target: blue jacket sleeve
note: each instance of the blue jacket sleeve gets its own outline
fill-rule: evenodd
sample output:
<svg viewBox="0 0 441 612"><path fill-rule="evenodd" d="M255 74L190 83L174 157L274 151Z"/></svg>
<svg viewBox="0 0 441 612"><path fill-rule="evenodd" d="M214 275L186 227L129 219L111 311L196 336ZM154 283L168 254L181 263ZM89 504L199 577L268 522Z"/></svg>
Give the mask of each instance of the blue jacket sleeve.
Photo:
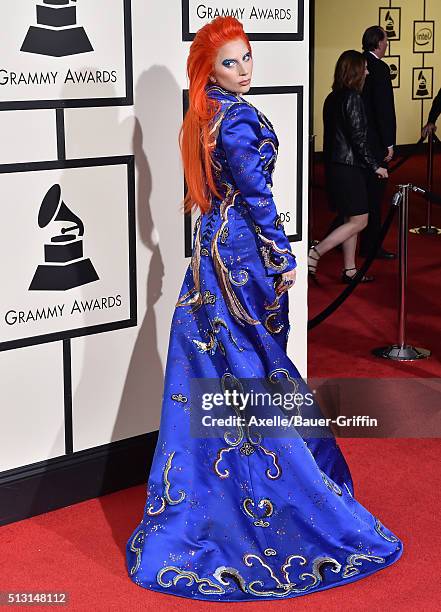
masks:
<svg viewBox="0 0 441 612"><path fill-rule="evenodd" d="M260 243L260 250L267 275L272 276L293 269L297 266L295 256L291 251L290 244L279 218L270 187L267 183L262 160L258 146L264 138L262 134L258 117L254 108L245 103L239 103L232 106L225 114L220 129L221 144L224 149L231 173L237 188L248 207L251 218L256 226Z"/></svg>

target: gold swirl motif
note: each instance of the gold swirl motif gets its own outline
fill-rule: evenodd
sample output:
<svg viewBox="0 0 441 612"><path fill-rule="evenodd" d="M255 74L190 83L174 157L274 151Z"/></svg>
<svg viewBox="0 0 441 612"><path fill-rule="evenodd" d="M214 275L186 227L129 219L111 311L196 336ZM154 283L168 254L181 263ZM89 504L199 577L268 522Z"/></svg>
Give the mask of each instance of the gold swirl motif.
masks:
<svg viewBox="0 0 441 612"><path fill-rule="evenodd" d="M264 562L258 555L248 553L243 556L243 563L249 567L253 567L253 560L257 560L261 566L268 570L270 577L274 580L276 584L282 586L281 582L275 574L271 567ZM253 593L258 595L262 593L260 593L255 591L254 586L257 584L262 585L262 580L256 580L249 583L246 587Z"/></svg>
<svg viewBox="0 0 441 612"><path fill-rule="evenodd" d="M235 449L233 448L235 447L224 447L218 451L216 459L213 465L214 470L218 477L222 479L229 477L230 473L230 472L226 467L223 472L219 470L219 464L222 462L224 453L227 453Z"/></svg>
<svg viewBox="0 0 441 612"><path fill-rule="evenodd" d="M278 153L276 146L274 142L271 138L264 138L259 144L258 149L260 153L262 151L261 150L265 144L269 144L273 149L273 154L265 164L263 167L265 171L266 170L267 170L271 164L271 163L276 162Z"/></svg>
<svg viewBox="0 0 441 612"><path fill-rule="evenodd" d="M230 586L230 582L227 581L223 578L229 576L233 578L238 584L242 591L247 592L246 585L245 581L236 568L224 566L219 566L213 574L214 578L222 584L226 586Z"/></svg>
<svg viewBox="0 0 441 612"><path fill-rule="evenodd" d="M312 582L303 587L295 589L296 592L305 592L323 581L322 569L327 565L331 564L331 571L334 573L338 573L341 569L341 565L338 561L331 557L325 556L315 558L312 564L312 573L306 572L299 575L300 580L304 580L308 578L312 579ZM288 580L288 576L284 570L289 568L292 558L299 558L300 556L291 555L293 556L287 558L287 563L283 568L285 580ZM300 565L304 565L307 560L303 558L300 562Z"/></svg>
<svg viewBox="0 0 441 612"><path fill-rule="evenodd" d="M338 574L342 571L342 564L332 557L324 555L313 559L310 572L306 571L299 574L298 579L303 582L308 579L309 583L302 586L291 580L289 569L294 567L292 562L297 561L299 568L307 564L307 560L303 555L295 554L288 555L285 561L280 568L282 581L276 574L272 568L258 555L250 553L244 553L242 560L247 567L253 567L256 562L263 568L274 582L274 588L263 588L264 580L257 579L247 583L237 568L218 566L212 576L224 586L230 586L230 582L224 579L228 577L233 578L237 586L245 593L251 593L259 597L273 596L282 598L288 596L292 593L303 593L312 589L324 581L324 576L323 572L326 566L330 566L331 573ZM226 593L226 591L206 578L201 578L193 572L182 570L174 566L168 566L160 570L157 575L158 583L165 587L176 585L181 578L188 578L187 586L191 586L196 582L201 593L208 594ZM343 579L360 572L355 565L360 566L363 560L378 563L384 563L386 559L374 555L360 554L351 554L346 559L346 564L341 575ZM173 571L177 574L172 581L165 582L162 578L163 574L168 571ZM272 548L264 549L264 555L268 557L277 555L277 551ZM356 570L349 574L348 569ZM212 587L207 589L205 585Z"/></svg>
<svg viewBox="0 0 441 612"><path fill-rule="evenodd" d="M146 513L150 516L156 516L160 514L164 511L166 507L166 503L165 499L161 495L161 503L160 507L156 510L153 510L153 504L150 504L146 511Z"/></svg>
<svg viewBox="0 0 441 612"><path fill-rule="evenodd" d="M219 464L222 462L224 454L233 450L242 442L244 435L242 427L236 419L237 426L236 424L236 439L232 438L232 434L231 431L226 431L224 435L224 440L229 446L219 449L216 459L213 465L214 470L218 477L223 479L228 477L230 475L230 471L226 468L223 472L219 470ZM225 393L226 387L226 381L231 380L233 385L236 385L242 392L243 388L239 380L229 373L224 373L221 379L221 388ZM240 415L240 411L234 404L232 407L238 417Z"/></svg>
<svg viewBox="0 0 441 612"><path fill-rule="evenodd" d="M388 541L393 542L397 542L398 538L392 535L393 536L387 536L382 530L383 526L381 522L380 522L378 518L375 518L375 529L380 536L381 536Z"/></svg>
<svg viewBox="0 0 441 612"><path fill-rule="evenodd" d="M225 265L220 255L218 248L218 239L221 234L228 223L228 211L234 205L236 197L240 193L237 189L233 194L233 187L228 185L226 195L220 206L220 212L223 222L212 239L211 248L211 253L218 281L227 306L230 312L240 325L245 326L245 322L251 325L258 325L262 323L259 320L255 319L249 314L240 301L232 288L229 275L229 270Z"/></svg>
<svg viewBox="0 0 441 612"><path fill-rule="evenodd" d="M274 225L276 229L280 228L284 228L284 223L282 222L280 212L276 217Z"/></svg>
<svg viewBox="0 0 441 612"><path fill-rule="evenodd" d="M203 301L204 303L213 304L216 302L216 295L210 292L210 290L205 290L203 296Z"/></svg>
<svg viewBox="0 0 441 612"><path fill-rule="evenodd" d="M229 279L232 284L236 286L243 286L248 281L249 275L247 271L243 269L242 269L238 271L238 272L243 274L243 278L244 277L242 281L238 281L233 278L230 270L228 274L229 275Z"/></svg>
<svg viewBox="0 0 441 612"><path fill-rule="evenodd" d="M260 249L266 266L277 271L281 272L287 267L288 263L288 259L284 254L288 253L294 257L295 257L290 248L280 248L273 239L271 240L265 236L261 231L258 235L265 245L261 246ZM271 256L272 252L282 255L282 260L280 264L277 264L271 260Z"/></svg>
<svg viewBox="0 0 441 612"><path fill-rule="evenodd" d="M295 395L299 392L299 384L297 380L292 377L286 368L275 368L268 376L268 381L275 385L279 382L275 375L278 374L282 374L286 380L288 380L292 385L292 389L291 393ZM296 406L297 416L301 416L300 406Z"/></svg>
<svg viewBox="0 0 441 612"><path fill-rule="evenodd" d="M168 474L171 468L172 461L176 451L172 451L167 459L163 474L163 479L164 489L163 496L161 496L161 504L158 510L153 510L153 504L150 504L145 512L150 516L156 516L160 514L164 511L167 504L171 505L175 505L181 503L184 499L186 497L186 493L182 490L178 491L179 495L178 499L175 500L170 497L170 490L171 484L168 478Z"/></svg>
<svg viewBox="0 0 441 612"><path fill-rule="evenodd" d="M208 351L210 355L214 354L219 344L218 340L215 337L214 333L210 331L206 331L210 338L209 342L204 342L194 339L192 341L197 347L199 351L203 353Z"/></svg>
<svg viewBox="0 0 441 612"><path fill-rule="evenodd" d="M274 317L278 318L277 317L277 313L270 313L266 318L264 324L265 327L270 333L275 334L280 333L284 327L284 325L282 324L277 325L273 327L271 322Z"/></svg>
<svg viewBox="0 0 441 612"><path fill-rule="evenodd" d="M265 310L272 311L274 311L280 309L280 302L279 298L280 296L276 294L274 301L270 304L269 305L266 301L264 305L265 309ZM277 282L275 279L274 284L274 289L276 288Z"/></svg>
<svg viewBox="0 0 441 612"><path fill-rule="evenodd" d="M236 425L237 431L237 439L231 440L231 432L227 431L224 435L224 440L229 445L218 450L216 460L214 461L213 468L217 476L223 479L228 478L231 472L227 469L220 471L219 466L223 459L225 454L237 448L244 438L244 428L240 425ZM260 433L257 434L257 439L253 440L250 434L247 422L245 428L247 440L255 449L259 449L266 455L272 458L272 466L266 469L265 474L269 479L274 480L281 476L282 471L278 461L277 455L260 444L262 437ZM243 392L243 387L238 379L229 373L225 373L222 377L221 382L221 387L225 393L226 379L232 379L234 384ZM232 407L238 418L241 418L240 409L233 405ZM243 453L248 456L252 454L247 447L247 451ZM271 471L274 466L275 474Z"/></svg>
<svg viewBox="0 0 441 612"><path fill-rule="evenodd" d="M171 397L174 401L177 401L183 403L187 403L188 399L188 398L181 393L177 394L172 394Z"/></svg>
<svg viewBox="0 0 441 612"><path fill-rule="evenodd" d="M156 578L158 583L165 588L175 585L182 579L187 579L186 586L192 586L195 582L198 586L198 591L203 594L222 594L226 592L220 585L216 584L207 578L200 578L197 573L187 570L182 570L174 566L167 566L158 570ZM168 581L164 581L163 576L168 571L177 573L176 574L173 579Z"/></svg>
<svg viewBox="0 0 441 612"><path fill-rule="evenodd" d="M308 572L304 572L299 575L299 580L304 581L309 578L311 582L303 587L299 586L290 580L289 570L292 566L292 561L297 560L300 566L306 565L307 561L305 557L301 555L289 555L281 567L281 571L284 583L277 577L271 567L266 564L258 555L244 555L244 561L246 565L252 566L251 559L257 559L261 566L268 570L270 577L275 581L276 585L274 590L268 590L256 589L256 586L262 586L262 580L256 580L247 585L249 591L259 596L264 596L273 595L277 597L285 597L293 592L300 593L310 590L318 584L323 581L322 568L328 564L332 565L331 571L337 573L341 570L341 565L336 559L327 556L323 556L315 558L312 564L312 573Z"/></svg>
<svg viewBox="0 0 441 612"><path fill-rule="evenodd" d="M224 227L224 228L220 237L220 242L224 245L229 235L229 230L228 226Z"/></svg>
<svg viewBox="0 0 441 612"><path fill-rule="evenodd" d="M215 159L212 155L211 158L211 163L217 173L220 175L223 169L222 164L216 160ZM216 130L212 130L213 133ZM214 144L215 146L215 143Z"/></svg>
<svg viewBox="0 0 441 612"><path fill-rule="evenodd" d="M278 246L275 241L268 238L261 232L258 234L262 241L277 253L280 254L291 253L293 256L293 254L290 248L283 248L283 249L279 247Z"/></svg>
<svg viewBox="0 0 441 612"><path fill-rule="evenodd" d="M249 424L246 420L245 422L245 426L246 434L247 438L251 444L255 447L259 447L260 443L262 439L262 434L257 430L255 434L255 438L253 439L251 434Z"/></svg>
<svg viewBox="0 0 441 612"><path fill-rule="evenodd" d="M268 499L264 498L259 501L257 505L258 508L264 509L264 515L260 518L250 507L251 505L254 509L254 502L251 498L247 498L242 502L243 508L247 515L254 519L253 524L256 526L264 527L268 527L270 523L264 519L272 516L274 509L272 502ZM265 551L264 552L266 554L270 554Z"/></svg>
<svg viewBox="0 0 441 612"><path fill-rule="evenodd" d="M243 351L243 348L239 346L232 334L225 321L219 317L214 317L213 320L209 319L212 330L206 332L209 337L209 342L204 342L194 339L193 342L198 348L199 352L209 352L212 356L218 348L218 346L224 356L226 355L226 351L224 345L216 336L222 327L227 330L231 341L239 351Z"/></svg>
<svg viewBox="0 0 441 612"><path fill-rule="evenodd" d="M239 346L237 342L233 336L232 333L224 319L223 319L219 317L215 317L212 322L210 320L210 323L215 333L218 334L220 330L221 326L222 327L227 330L228 333L232 343L236 346L239 351L243 351L243 348Z"/></svg>
<svg viewBox="0 0 441 612"><path fill-rule="evenodd" d="M273 384L277 384L278 380L275 378L275 374L279 373L284 375L285 379L292 383L293 390L291 392L295 394L298 393L299 385L298 381L291 376L286 368L277 368L272 370L268 376L268 380Z"/></svg>
<svg viewBox="0 0 441 612"><path fill-rule="evenodd" d="M230 373L227 372L222 375L221 381L221 387L223 392L225 393L227 386L227 381L230 381L230 387L235 388L240 392L244 390L242 385L238 379ZM231 446L237 447L242 441L244 436L243 433L243 429L241 425L237 424L236 427L236 438L232 437L231 431L227 431L224 436L224 440ZM237 416L241 416L240 412L240 408L233 405L233 409ZM236 420L236 423L240 422Z"/></svg>
<svg viewBox="0 0 441 612"><path fill-rule="evenodd" d="M143 546L145 539L145 532L141 529L135 533L130 544L130 550L136 554L136 561L134 566L130 570L130 575L134 575L138 571L141 561L141 557Z"/></svg>
<svg viewBox="0 0 441 612"><path fill-rule="evenodd" d="M229 95L233 95L237 100L228 105L224 110L220 110L222 106L220 102L218 107L209 132L211 139L209 143L210 153L215 149L220 128L220 127L225 115L232 107L238 105L236 104L246 102L237 95L228 92ZM212 154L210 158L211 165L215 168L216 173L220 176L223 169L222 164L214 159ZM222 93L225 93L220 87L214 87L209 90L218 91Z"/></svg>
<svg viewBox="0 0 441 612"><path fill-rule="evenodd" d="M248 456L254 453L255 451L253 445L248 442L244 442L240 449L240 452L245 455Z"/></svg>
<svg viewBox="0 0 441 612"><path fill-rule="evenodd" d="M196 233L195 238L195 243L190 265L193 275L194 286L187 292L180 297L174 307L191 306L190 313L195 312L203 303L202 297L200 291L200 253L202 216L200 215L196 221L195 230ZM189 299L188 299L192 294L196 294Z"/></svg>
<svg viewBox="0 0 441 612"><path fill-rule="evenodd" d="M273 466L274 466L276 470L276 474L272 474L269 467L265 472L265 473L269 479L273 480L278 479L281 475L282 471L280 465L279 466L277 455L272 451L270 451L261 445L259 445L259 447L267 456L271 456L273 462Z"/></svg>
<svg viewBox="0 0 441 612"><path fill-rule="evenodd" d="M347 560L347 564L343 570L343 577L347 578L359 573L359 569L355 566L361 566L361 561L366 560L377 563L384 563L385 559L379 556L365 554L361 554L356 553L348 556Z"/></svg>
<svg viewBox="0 0 441 612"><path fill-rule="evenodd" d="M286 257L282 255L282 260L280 264L277 264L272 261L270 257L271 252L271 247L267 246L261 246L260 248L264 261L265 267L281 272L287 267L288 261Z"/></svg>

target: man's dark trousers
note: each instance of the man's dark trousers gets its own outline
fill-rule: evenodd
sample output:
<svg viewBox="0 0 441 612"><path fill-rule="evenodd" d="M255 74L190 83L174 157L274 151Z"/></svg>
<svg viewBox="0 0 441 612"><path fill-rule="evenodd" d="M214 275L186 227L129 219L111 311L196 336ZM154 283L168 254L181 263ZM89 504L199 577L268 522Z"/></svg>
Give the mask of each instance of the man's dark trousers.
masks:
<svg viewBox="0 0 441 612"><path fill-rule="evenodd" d="M361 256L365 257L368 256L375 243L378 239L380 233L382 220L381 211L381 207L387 185L387 179L380 179L377 174L370 172L366 173L369 208L368 226L360 233L360 246L359 251ZM386 167L386 163L381 164Z"/></svg>

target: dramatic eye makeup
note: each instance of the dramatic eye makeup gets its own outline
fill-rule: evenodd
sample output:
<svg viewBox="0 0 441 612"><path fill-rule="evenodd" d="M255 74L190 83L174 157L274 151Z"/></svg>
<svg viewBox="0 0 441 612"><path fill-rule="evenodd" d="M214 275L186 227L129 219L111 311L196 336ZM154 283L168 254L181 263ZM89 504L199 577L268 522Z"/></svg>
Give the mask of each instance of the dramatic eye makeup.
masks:
<svg viewBox="0 0 441 612"><path fill-rule="evenodd" d="M226 59L222 61L222 65L229 68L230 67L236 63L236 60L234 59ZM251 54L252 53L248 52L242 57L243 61L249 61L251 58Z"/></svg>

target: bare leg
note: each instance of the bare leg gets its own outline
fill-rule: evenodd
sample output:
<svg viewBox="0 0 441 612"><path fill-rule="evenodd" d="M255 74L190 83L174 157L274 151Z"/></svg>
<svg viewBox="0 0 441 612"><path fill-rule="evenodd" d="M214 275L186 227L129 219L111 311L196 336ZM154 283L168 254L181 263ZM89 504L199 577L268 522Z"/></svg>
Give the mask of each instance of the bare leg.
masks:
<svg viewBox="0 0 441 612"><path fill-rule="evenodd" d="M321 256L339 244L344 243L353 236L355 240L354 245L354 257L355 255L355 247L357 239L357 234L366 227L368 219L368 213L349 217L345 217L345 223L341 225L334 230L325 238L319 243L316 246L318 252Z"/></svg>
<svg viewBox="0 0 441 612"><path fill-rule="evenodd" d="M345 217L345 222L334 230L320 242L309 250L308 259L308 267L309 273L315 277L315 273L317 266L319 257L339 244L343 244L345 268L354 268L349 275L356 273L355 266L355 252L358 233L367 226L368 218L368 213Z"/></svg>
<svg viewBox="0 0 441 612"><path fill-rule="evenodd" d="M343 249L344 269L350 269L355 268L355 256L356 248L358 237L358 233L350 237L345 240L342 245ZM351 275L352 270L347 274Z"/></svg>

